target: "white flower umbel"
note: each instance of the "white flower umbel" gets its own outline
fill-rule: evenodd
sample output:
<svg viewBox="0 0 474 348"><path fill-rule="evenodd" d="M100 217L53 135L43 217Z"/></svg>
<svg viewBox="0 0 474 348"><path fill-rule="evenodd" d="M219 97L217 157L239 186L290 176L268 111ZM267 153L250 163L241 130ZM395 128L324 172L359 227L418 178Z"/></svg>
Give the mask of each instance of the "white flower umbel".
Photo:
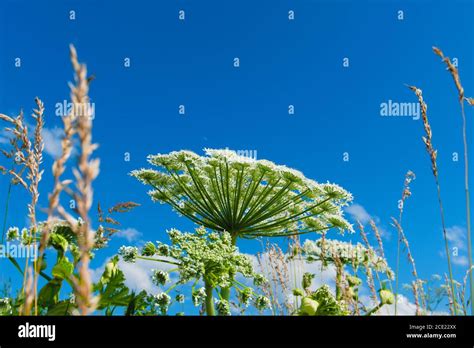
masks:
<svg viewBox="0 0 474 348"><path fill-rule="evenodd" d="M252 238L259 236L286 236L314 232L323 232L334 227L342 232L346 230L353 231L352 227L343 217L342 208L352 200L351 194L335 184L321 184L307 178L299 171L264 160L256 160L240 156L235 151L223 150L205 149L206 156L201 156L189 151L181 151L149 156L149 162L160 170L147 169L135 170L130 174L152 188L149 194L153 200L171 205L178 213L187 217L197 224L220 232L225 231L229 232L234 243L237 237Z"/></svg>

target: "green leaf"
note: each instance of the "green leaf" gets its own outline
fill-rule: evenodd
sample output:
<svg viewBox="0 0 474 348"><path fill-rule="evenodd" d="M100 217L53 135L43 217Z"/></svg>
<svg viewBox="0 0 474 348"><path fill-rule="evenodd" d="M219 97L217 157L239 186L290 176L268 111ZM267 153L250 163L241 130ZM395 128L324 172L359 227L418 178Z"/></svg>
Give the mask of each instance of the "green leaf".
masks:
<svg viewBox="0 0 474 348"><path fill-rule="evenodd" d="M142 291L138 294L132 293L130 296L130 300L127 306L126 313L125 311L125 316L132 316L137 314L138 313L145 311L148 304L147 299L147 295L146 291Z"/></svg>
<svg viewBox="0 0 474 348"><path fill-rule="evenodd" d="M100 279L95 285L94 283L94 291L99 291L99 292L103 291L104 287L117 272L120 271L117 266L119 259L117 255L116 255L108 261L104 268L104 270Z"/></svg>
<svg viewBox="0 0 474 348"><path fill-rule="evenodd" d="M58 302L59 294L62 284L62 280L55 278L46 284L40 291L38 297L38 303L40 307L48 308L54 305Z"/></svg>
<svg viewBox="0 0 474 348"><path fill-rule="evenodd" d="M114 274L110 278L104 290L100 292L100 298L98 310L105 309L111 306L128 306L131 298L128 287L124 285L125 277L122 271L117 268Z"/></svg>
<svg viewBox="0 0 474 348"><path fill-rule="evenodd" d="M65 301L61 301L49 308L46 314L48 316L60 316L71 315L74 308L74 305L67 300L63 300Z"/></svg>
<svg viewBox="0 0 474 348"><path fill-rule="evenodd" d="M63 258L58 261L58 263L53 267L52 271L52 275L56 278L61 279L69 279L69 278L73 272L74 268L74 266L67 258Z"/></svg>

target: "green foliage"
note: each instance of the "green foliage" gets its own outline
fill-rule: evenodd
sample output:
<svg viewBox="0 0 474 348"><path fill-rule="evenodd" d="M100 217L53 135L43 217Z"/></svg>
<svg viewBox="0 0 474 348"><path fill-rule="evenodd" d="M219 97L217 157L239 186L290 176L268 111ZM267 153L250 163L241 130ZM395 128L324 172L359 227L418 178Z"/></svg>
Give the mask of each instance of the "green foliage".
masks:
<svg viewBox="0 0 474 348"><path fill-rule="evenodd" d="M117 307L127 307L132 298L132 297L128 288L125 284L125 277L123 272L117 267L118 257L114 256L106 265L104 271L98 283L94 285L94 290L97 291L100 296L99 303L97 309L100 310L105 310L105 315L112 315L114 311Z"/></svg>
<svg viewBox="0 0 474 348"><path fill-rule="evenodd" d="M306 296L302 298L301 305L296 314L302 316L308 315L313 316L319 316L321 315L326 316L347 315L348 313L347 309L342 301L337 301L327 285L323 285L315 291L310 293Z"/></svg>
<svg viewBox="0 0 474 348"><path fill-rule="evenodd" d="M6 297L1 299L0 300L0 316L4 316L13 314L12 309L11 302L10 298Z"/></svg>

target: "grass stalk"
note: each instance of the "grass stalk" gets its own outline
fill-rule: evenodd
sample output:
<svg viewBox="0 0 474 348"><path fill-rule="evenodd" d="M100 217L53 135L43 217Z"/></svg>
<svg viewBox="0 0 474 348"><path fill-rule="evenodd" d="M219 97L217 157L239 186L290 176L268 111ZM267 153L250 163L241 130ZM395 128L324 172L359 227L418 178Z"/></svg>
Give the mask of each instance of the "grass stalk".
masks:
<svg viewBox="0 0 474 348"><path fill-rule="evenodd" d="M437 150L434 149L432 142L432 136L431 127L428 120L427 113L427 105L424 101L422 94L422 90L414 86L408 86L408 88L414 92L418 99L421 108L424 127L426 136L422 137L426 147L427 152L430 156L432 171L434 177L437 190L437 196L442 227L448 268L450 288L451 292L454 311L453 315L456 314L456 303L451 258L449 248L449 244L446 229L444 209L441 197L441 188L440 188L438 171L436 157L437 159Z"/></svg>
<svg viewBox="0 0 474 348"><path fill-rule="evenodd" d="M472 98L465 98L464 93L464 89L462 86L458 70L448 57L445 57L443 53L440 49L433 47L434 53L439 56L446 65L452 77L458 92L459 102L461 107L462 125L462 133L464 152L464 174L465 194L466 214L467 234L469 269L472 269L473 265L471 230L470 198L469 185L469 167L467 135L467 128L464 104L466 99L471 105ZM474 279L471 271L470 274L470 281L471 315L474 315L474 304L473 300L474 290Z"/></svg>

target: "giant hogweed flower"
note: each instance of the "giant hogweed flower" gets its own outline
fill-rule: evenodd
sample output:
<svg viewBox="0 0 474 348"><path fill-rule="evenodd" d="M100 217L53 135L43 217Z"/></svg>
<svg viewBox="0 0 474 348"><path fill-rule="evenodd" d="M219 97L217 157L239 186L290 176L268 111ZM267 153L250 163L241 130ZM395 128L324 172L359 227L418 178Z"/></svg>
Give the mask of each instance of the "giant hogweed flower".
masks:
<svg viewBox="0 0 474 348"><path fill-rule="evenodd" d="M140 252L136 247L129 247L123 246L119 249L119 253L125 262L135 262L138 258L177 266L167 272L163 270L154 270L152 277L154 284L161 286L170 281L169 272L178 272L178 278L175 284L171 285L167 292L178 286L193 282L191 298L195 306L206 305L207 314L214 315L214 304L219 315L230 315L229 299L219 296L219 301L215 305L212 293L215 288L234 288L240 295L246 307L257 294L250 287L240 288L245 286L234 278L238 274L251 280L258 286L268 282L262 275L254 272L252 260L249 256L240 253L237 247L232 243L231 235L227 232L218 233L214 231L207 231L202 225L192 233L182 232L176 229L166 231L171 242L169 246L159 241L146 243ZM262 311L266 308L265 299L259 298L256 303ZM203 281L205 286L195 291L194 287L199 281Z"/></svg>
<svg viewBox="0 0 474 348"><path fill-rule="evenodd" d="M232 244L230 234L226 232L221 233L209 232L203 227L199 227L192 233L182 232L176 229L166 231L172 244L168 245L158 241L155 243L147 242L141 251L141 256L137 247L123 246L119 249L119 253L126 262L134 262L138 259L143 259L166 263L178 266L174 270L179 272L178 284L184 284L194 280L203 280L213 287L228 287L234 285L232 277L238 273L247 278L253 279L254 283L260 285L267 281L262 275L254 272L251 258L246 255L239 253L238 248ZM162 270L154 270L152 279L155 284L162 285L170 281L169 273Z"/></svg>
<svg viewBox="0 0 474 348"><path fill-rule="evenodd" d="M352 195L337 185L329 183L321 184L307 178L299 171L264 160L255 160L240 156L235 151L223 150L205 149L206 156L200 156L188 150L148 156L148 161L160 170L147 169L135 170L130 174L153 189L148 193L154 201L169 204L180 214L203 226L219 232L228 231L231 235L234 242L237 237L252 238L260 236L286 236L314 232L323 232L334 227L342 232L346 230L352 231L352 227L343 217L342 208L352 200Z"/></svg>
<svg viewBox="0 0 474 348"><path fill-rule="evenodd" d="M231 244L231 235L227 232L219 234L215 232L209 232L203 227L199 227L192 233L184 233L175 229L167 231L172 245L167 245L157 241L157 246L150 242L147 243L142 251L142 256L158 256L163 258L156 260L176 265L179 272L178 284L184 284L192 280L205 280L214 287L227 287L232 285L232 276L239 273L248 278L257 278L257 281L261 281L261 275L254 273L252 263L249 257L239 253L237 247ZM125 259L133 262L138 257L138 249L130 247L122 247L119 252ZM163 284L170 280L167 272L155 270L153 280L157 283Z"/></svg>
<svg viewBox="0 0 474 348"><path fill-rule="evenodd" d="M351 265L356 268L359 267L369 268L378 272L387 274L388 277L392 279L394 275L385 258L378 255L374 249L366 247L359 243L355 244L325 238L316 241L306 240L302 248L302 252L308 262L320 261L325 264L330 263L337 263L339 262L344 265Z"/></svg>

